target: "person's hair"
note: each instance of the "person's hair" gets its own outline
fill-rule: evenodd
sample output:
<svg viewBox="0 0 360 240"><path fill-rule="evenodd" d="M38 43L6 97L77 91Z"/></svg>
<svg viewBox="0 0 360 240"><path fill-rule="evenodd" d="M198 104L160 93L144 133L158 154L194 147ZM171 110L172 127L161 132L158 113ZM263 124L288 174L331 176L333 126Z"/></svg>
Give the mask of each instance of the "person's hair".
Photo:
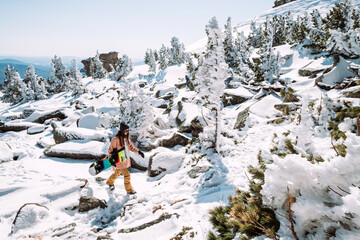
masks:
<svg viewBox="0 0 360 240"><path fill-rule="evenodd" d="M129 133L126 137L124 134L124 131L120 131L120 130L116 133L116 137L121 138L119 139L123 138L126 139L124 138L129 138Z"/></svg>

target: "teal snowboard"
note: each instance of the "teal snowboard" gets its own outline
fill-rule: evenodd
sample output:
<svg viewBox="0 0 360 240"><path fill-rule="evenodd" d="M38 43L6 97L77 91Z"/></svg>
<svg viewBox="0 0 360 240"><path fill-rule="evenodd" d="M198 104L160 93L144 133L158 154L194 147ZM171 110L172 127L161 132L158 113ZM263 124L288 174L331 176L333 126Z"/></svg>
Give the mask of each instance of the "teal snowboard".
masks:
<svg viewBox="0 0 360 240"><path fill-rule="evenodd" d="M110 159L106 157L100 160L98 160L94 163L91 164L88 171L89 171L90 175L94 176L107 169L111 167L111 166L115 166L118 163L123 161L127 159L127 157L125 151L125 147L124 147L119 150L120 151L115 152L114 156Z"/></svg>

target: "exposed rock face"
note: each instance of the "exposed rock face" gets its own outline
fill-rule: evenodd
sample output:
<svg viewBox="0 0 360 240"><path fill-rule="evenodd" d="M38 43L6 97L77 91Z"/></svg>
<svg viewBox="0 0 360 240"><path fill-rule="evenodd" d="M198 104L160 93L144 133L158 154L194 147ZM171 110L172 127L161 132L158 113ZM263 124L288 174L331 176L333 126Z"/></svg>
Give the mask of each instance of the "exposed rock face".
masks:
<svg viewBox="0 0 360 240"><path fill-rule="evenodd" d="M224 93L224 95L222 97L224 106L236 105L244 102L248 100L250 98L246 98L242 96L240 96L233 94L228 93Z"/></svg>
<svg viewBox="0 0 360 240"><path fill-rule="evenodd" d="M238 129L241 130L244 126L245 128L245 123L247 118L249 115L249 108L246 108L246 109L242 111L239 113L235 124L234 129Z"/></svg>
<svg viewBox="0 0 360 240"><path fill-rule="evenodd" d="M61 128L56 128L53 133L54 133L53 138L54 136L54 139L57 144L66 142L70 140L93 140L103 142L105 142L109 137L108 135L104 133L99 131L86 129L85 132L83 128L75 128L59 127Z"/></svg>
<svg viewBox="0 0 360 240"><path fill-rule="evenodd" d="M274 4L274 8L285 4L293 1L297 1L295 0L275 0Z"/></svg>
<svg viewBox="0 0 360 240"><path fill-rule="evenodd" d="M345 90L342 92L343 96L350 98L360 98L360 86L355 86L357 87L348 88L350 89Z"/></svg>
<svg viewBox="0 0 360 240"><path fill-rule="evenodd" d="M189 177L194 179L195 178L196 178L202 174L205 173L210 170L210 166L205 166L199 167L201 166L195 166L194 168L187 173Z"/></svg>
<svg viewBox="0 0 360 240"><path fill-rule="evenodd" d="M199 116L196 116L191 122L189 126L181 126L180 128L180 132L189 133L191 133L193 137L199 137L199 135L203 130L204 126L201 123L199 119Z"/></svg>
<svg viewBox="0 0 360 240"><path fill-rule="evenodd" d="M112 68L111 67L115 68L115 63L117 62L118 58L118 52L113 51L115 52L104 53L100 54L99 57L100 60L103 64L104 69L108 72L111 72ZM92 58L85 59L80 62L84 65L84 69L86 70L86 74L89 78L90 74L90 63L93 58L94 60L94 57L90 57Z"/></svg>
<svg viewBox="0 0 360 240"><path fill-rule="evenodd" d="M86 212L98 207L102 208L106 208L107 206L105 201L101 201L100 199L93 197L86 196L82 196L79 201L78 211L81 212Z"/></svg>
<svg viewBox="0 0 360 240"><path fill-rule="evenodd" d="M159 145L168 148L172 148L176 146L176 145L180 145L185 146L187 145L189 140L191 140L191 139L182 134L178 133L175 133L171 138L167 139L163 139Z"/></svg>
<svg viewBox="0 0 360 240"><path fill-rule="evenodd" d="M33 117L30 115L28 120L35 123L43 123L47 120L49 119L56 118L59 120L64 120L67 116L60 111L62 110L55 110L55 111L42 114L37 114L37 115Z"/></svg>
<svg viewBox="0 0 360 240"><path fill-rule="evenodd" d="M148 176L151 177L155 177L162 173L163 172L167 170L165 168L161 168L161 167L156 169L152 169L152 165L154 157L158 154L158 152L156 153L151 156L150 155L148 169L147 169L148 171Z"/></svg>
<svg viewBox="0 0 360 240"><path fill-rule="evenodd" d="M35 127L42 126L42 125L34 123L26 122L8 122L1 125L0 126L0 132L15 131L21 131L26 130L32 127Z"/></svg>

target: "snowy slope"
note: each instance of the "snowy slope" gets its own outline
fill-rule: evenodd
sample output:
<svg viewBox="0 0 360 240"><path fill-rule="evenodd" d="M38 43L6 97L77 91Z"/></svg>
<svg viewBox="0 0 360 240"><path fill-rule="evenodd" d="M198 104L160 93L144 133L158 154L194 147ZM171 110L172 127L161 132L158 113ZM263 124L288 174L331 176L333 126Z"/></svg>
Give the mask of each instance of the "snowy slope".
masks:
<svg viewBox="0 0 360 240"><path fill-rule="evenodd" d="M359 140L350 132L347 142L349 156L345 161L348 165L341 167L342 158L336 156L331 147L330 136L319 129L303 129L294 122L291 115L281 124L269 124L269 122L284 115L273 107L283 101L277 94L270 94L264 97L240 88L237 93L251 98L242 104L227 107L223 109L223 132L228 134L221 138L221 155L214 155L208 159L199 157L191 146L169 148L159 147L145 153L145 159L139 159L138 155L133 155L142 165L147 166L150 156L158 152L155 159L158 166L166 166L167 170L156 177L150 178L147 173L132 169L131 174L132 184L138 193L135 198L126 195L123 185L123 176L119 177L115 183L116 188L114 193L109 193L105 183L112 172L108 170L99 174L105 181L88 175L88 167L94 161L49 157L43 154L44 149L37 142L44 142L48 146L53 144L53 130L49 121L44 123L44 131L36 134L28 134L27 130L12 132L0 133L1 149L6 149L7 158L10 153L19 158L15 161L5 161L0 163L0 239L96 239L100 236L107 236L113 239L171 239L185 229L183 239L206 239L208 233L213 227L209 222L209 210L216 206L228 204L227 196L234 194L236 188L248 189L248 179L246 173L248 165L257 165L259 150L265 160L273 158L270 151L276 140L279 146L284 145L284 133L289 131L294 134L289 136L295 138L296 133L307 134L312 131L317 134L309 137L315 152L325 159L333 159L333 162L326 162L310 171L312 164L290 156L284 160L276 158L268 176L281 176L282 182L281 189L286 187L293 175L281 175L288 165L299 170L290 184L312 186L312 181L325 176L328 181L335 185L346 176L346 169L349 165L355 171L345 180L358 185L358 177L354 177L360 165L356 154L360 151ZM94 119L94 113L100 119L105 120L118 114L117 90L121 89L120 84L107 79L97 80L87 78L83 80L91 92L75 98L69 93L60 93L46 100L36 101L14 106L0 103L1 121L12 122L11 118L20 118L14 121L28 123L35 115L22 119L23 110L36 110L35 114L61 109L68 116L63 122L55 119L52 123L62 125L60 129L73 128L75 133L81 132L83 136L90 136L99 125L82 123L81 130L77 126L77 119ZM184 121L186 126L196 115L201 114L201 110L191 101L185 103L183 112L178 116L177 102L184 98L191 99L195 94L185 88L179 89L174 85L183 83L186 72L185 66L173 66L150 77L148 71L148 65L134 66L133 72L128 76L130 83L146 83L144 90L151 98L156 116L162 128L159 132L159 139L170 136L180 128L175 123L177 118ZM320 104L323 91L314 85L314 78L300 77L297 70L310 64L314 68L325 68L332 65L332 58L305 56L289 46L281 46L276 49L282 56L291 55L293 60L282 67L282 79L286 79L300 97L305 107L310 100L315 101L315 107ZM285 13L291 8L300 13L316 7L326 10L334 1L299 0L270 10L256 17L257 22L264 21L266 15ZM57 145L53 151L83 152L92 151L106 154L107 142L99 142L86 140L70 140L63 145ZM97 208L87 212L78 212L76 208L81 196L90 196L106 200L108 207L104 209ZM163 114L164 109L157 108L160 104L155 96L157 91L161 97L170 92L174 94L172 112L168 115ZM346 204L344 209L336 208L338 212L356 209L359 209L359 191L354 188L344 200ZM139 226L157 219L162 216L169 216L169 218L145 229L130 233L119 232L120 230ZM242 131L234 130L238 113L249 108L249 115ZM208 170L204 173L200 173L194 178L189 176L195 157L199 158L197 165ZM264 194L271 197L279 181L275 178L268 181L272 184L265 186ZM359 232L343 231L341 239L357 239ZM334 99L342 99L340 90L332 90L327 93ZM308 207L299 220L306 219L319 205L312 208ZM14 224L18 209L26 203L36 203L42 205L29 205L24 208ZM299 198L298 204L294 209L300 211L306 199ZM238 29L247 30L250 21L238 25ZM284 229L281 229L282 239L291 239ZM204 45L201 41L193 45L193 49L198 49ZM359 107L360 99L347 99ZM276 204L281 204L284 197L279 193ZM346 129L353 123L346 122L342 127ZM331 173L327 174L326 168L334 169ZM87 107L83 107L75 102L80 102ZM342 176L338 178L331 179L332 176Z"/></svg>
<svg viewBox="0 0 360 240"><path fill-rule="evenodd" d="M243 31L246 36L250 30L250 25L251 21L255 21L258 26L266 21L266 17L273 17L276 15L284 15L291 11L295 17L297 15L302 15L306 12L311 13L314 9L318 9L322 15L325 15L334 4L338 2L344 2L340 0L296 0L298 1L291 2L269 10L263 13L256 16L252 19L239 23L234 26L239 33ZM200 40L187 46L186 45L186 50L192 52L199 52L203 51L205 46L207 42L207 37ZM352 4L355 6L360 6L360 0L352 0ZM204 26L208 23L204 23Z"/></svg>

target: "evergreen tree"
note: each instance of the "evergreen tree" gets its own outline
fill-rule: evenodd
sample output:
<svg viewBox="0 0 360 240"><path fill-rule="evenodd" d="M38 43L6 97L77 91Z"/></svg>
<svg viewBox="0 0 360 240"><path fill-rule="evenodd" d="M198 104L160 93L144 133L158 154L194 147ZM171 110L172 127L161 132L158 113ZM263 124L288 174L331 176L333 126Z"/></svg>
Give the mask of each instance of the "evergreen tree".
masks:
<svg viewBox="0 0 360 240"><path fill-rule="evenodd" d="M250 28L250 32L248 38L248 42L250 46L254 48L258 48L260 46L260 42L262 30L262 29L261 25L258 29L256 26L256 22L252 21L251 20Z"/></svg>
<svg viewBox="0 0 360 240"><path fill-rule="evenodd" d="M170 55L169 61L168 61L170 65L175 65L184 63L185 61L186 56L185 55L185 49L184 44L180 43L179 39L177 37L173 37L171 40L171 47L169 50Z"/></svg>
<svg viewBox="0 0 360 240"><path fill-rule="evenodd" d="M286 24L285 19L286 18L281 15L275 15L270 22L271 27L273 28L274 34L273 45L274 47L277 46L285 44L286 40L286 33L285 29Z"/></svg>
<svg viewBox="0 0 360 240"><path fill-rule="evenodd" d="M155 48L154 53L155 62L156 61L160 60L159 59L159 55L157 50Z"/></svg>
<svg viewBox="0 0 360 240"><path fill-rule="evenodd" d="M84 93L88 91L87 90L86 88L82 83L82 79L83 77L78 68L77 63L75 59L73 59L71 63L71 66L69 70L69 74L71 88L73 91L73 95L79 95Z"/></svg>
<svg viewBox="0 0 360 240"><path fill-rule="evenodd" d="M224 31L225 36L223 44L224 46L225 56L225 60L227 64L228 64L230 68L234 68L237 67L238 63L236 61L236 52L234 44L232 32L233 30L231 24L231 18L229 17L227 21L227 24L225 24L225 33Z"/></svg>
<svg viewBox="0 0 360 240"><path fill-rule="evenodd" d="M135 84L131 84L125 79L121 84L122 91L120 93L120 117L121 121L127 124L137 135L137 141L139 142L146 141L148 134L147 129L153 125L154 115L150 102L146 94ZM116 122L118 126L120 122Z"/></svg>
<svg viewBox="0 0 360 240"><path fill-rule="evenodd" d="M186 68L190 75L193 75L194 71L195 73L196 66L193 61L190 54L187 54L186 61Z"/></svg>
<svg viewBox="0 0 360 240"><path fill-rule="evenodd" d="M166 48L163 43L162 46L160 50L159 51L159 67L161 70L165 70L168 66L168 58L169 58L167 49Z"/></svg>
<svg viewBox="0 0 360 240"><path fill-rule="evenodd" d="M229 68L225 61L225 57L223 45L223 39L221 30L218 26L216 18L214 16L206 27L206 31L208 38L207 51L205 57L196 74L197 85L195 89L202 104L202 106L206 107L210 112L207 117L208 126L204 128L204 132L199 136L204 148L213 148L217 153L219 150L219 144L218 140L221 129L220 125L222 104L221 99L225 85L224 81L225 81L229 74Z"/></svg>
<svg viewBox="0 0 360 240"><path fill-rule="evenodd" d="M66 67L62 61L60 57L58 57L55 55L51 62L51 71L50 76L48 80L47 91L50 93L58 93L64 91L69 90L69 80L66 74Z"/></svg>
<svg viewBox="0 0 360 240"><path fill-rule="evenodd" d="M312 42L314 45L319 47L320 49L325 48L326 43L327 39L327 35L325 31L322 23L322 19L319 10L315 9L310 13L312 26L309 33L309 37Z"/></svg>
<svg viewBox="0 0 360 240"><path fill-rule="evenodd" d="M91 59L90 66L91 77L100 79L105 77L106 76L106 72L104 68L103 69L103 64L100 60L99 56L101 55L99 54L98 50L95 57Z"/></svg>
<svg viewBox="0 0 360 240"><path fill-rule="evenodd" d="M352 22L352 26L354 30L360 28L360 12L358 7L354 7L352 11L352 17L351 15Z"/></svg>
<svg viewBox="0 0 360 240"><path fill-rule="evenodd" d="M249 60L251 55L252 49L247 43L247 40L243 32L239 32L241 33L237 33L237 38L236 36L235 43L236 59L235 61L237 65L236 68L243 82L248 82L254 78L254 73L252 69L250 67L250 60Z"/></svg>
<svg viewBox="0 0 360 240"><path fill-rule="evenodd" d="M27 100L40 100L45 99L47 98L47 94L44 81L36 74L35 69L32 65L29 65L25 73L24 82L27 86L26 97Z"/></svg>
<svg viewBox="0 0 360 240"><path fill-rule="evenodd" d="M335 30L341 32L346 33L351 27L351 21L350 23L352 10L353 8L350 0L344 0L344 2L339 2L335 3L335 5L325 17L323 21L327 29Z"/></svg>
<svg viewBox="0 0 360 240"><path fill-rule="evenodd" d="M15 104L20 102L24 100L26 100L26 94L27 88L20 76L18 72L14 70L14 67L11 67L11 69L8 65L7 68L5 72L5 76L2 93L3 92L2 100L8 103Z"/></svg>
<svg viewBox="0 0 360 240"><path fill-rule="evenodd" d="M156 71L156 63L154 55L152 50L150 48L150 53L149 53L150 55L148 64L149 66L149 70L147 71L154 73L155 75Z"/></svg>
<svg viewBox="0 0 360 240"><path fill-rule="evenodd" d="M115 69L110 76L111 79L115 81L119 81L124 79L130 74L133 69L133 67L131 59L125 54L121 57L123 58L119 58L115 64Z"/></svg>
<svg viewBox="0 0 360 240"><path fill-rule="evenodd" d="M279 78L281 65L281 58L279 52L275 55L272 43L273 43L273 27L264 27L267 31L263 35L261 47L259 49L258 53L260 57L259 61L255 65L254 71L255 73L255 81L260 82L265 80L270 83L275 79ZM269 26L269 18L266 25Z"/></svg>
<svg viewBox="0 0 360 240"><path fill-rule="evenodd" d="M147 64L148 66L150 59L150 53L151 49L147 49L145 53L144 61L146 65Z"/></svg>

